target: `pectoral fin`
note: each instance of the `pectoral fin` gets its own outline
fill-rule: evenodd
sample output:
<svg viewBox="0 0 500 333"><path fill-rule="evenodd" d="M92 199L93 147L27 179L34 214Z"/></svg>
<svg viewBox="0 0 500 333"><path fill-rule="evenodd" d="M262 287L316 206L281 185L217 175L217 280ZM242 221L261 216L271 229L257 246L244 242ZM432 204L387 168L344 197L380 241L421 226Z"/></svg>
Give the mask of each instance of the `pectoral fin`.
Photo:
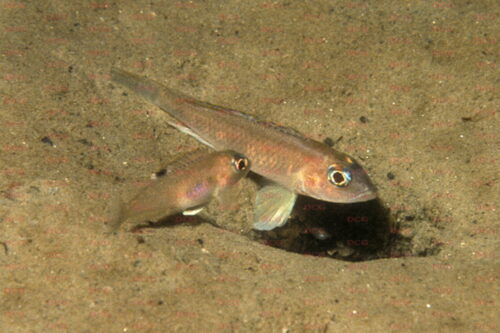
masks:
<svg viewBox="0 0 500 333"><path fill-rule="evenodd" d="M272 185L266 185L257 192L255 208L255 216L254 229L259 230L271 230L277 227L279 227L285 224L290 215L296 200L297 195L291 191L279 185L274 184Z"/></svg>

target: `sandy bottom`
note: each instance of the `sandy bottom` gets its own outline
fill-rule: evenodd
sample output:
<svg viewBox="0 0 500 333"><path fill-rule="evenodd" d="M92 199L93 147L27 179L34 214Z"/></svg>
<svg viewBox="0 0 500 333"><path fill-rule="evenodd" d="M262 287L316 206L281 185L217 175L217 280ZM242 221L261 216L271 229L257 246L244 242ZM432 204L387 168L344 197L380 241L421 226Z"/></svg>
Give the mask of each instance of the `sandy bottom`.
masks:
<svg viewBox="0 0 500 333"><path fill-rule="evenodd" d="M1 6L1 73L0 190L0 332L498 332L498 186L498 120L497 46L499 6L497 1L382 1L378 5L363 2L317 1L311 8L302 2L253 2L239 0L219 2L98 2L44 1L38 2L4 1ZM251 229L256 182L245 178L232 208L212 203L206 213L210 222L179 216L154 227L111 235L105 233L115 198L132 196L140 184L179 154L201 147L199 143L167 125L166 114L108 81L112 65L156 79L200 99L230 107L297 129L318 141L329 139L337 149L353 155L365 166L379 190L380 200L353 205L339 205L301 198L287 227L271 232L256 232Z"/></svg>

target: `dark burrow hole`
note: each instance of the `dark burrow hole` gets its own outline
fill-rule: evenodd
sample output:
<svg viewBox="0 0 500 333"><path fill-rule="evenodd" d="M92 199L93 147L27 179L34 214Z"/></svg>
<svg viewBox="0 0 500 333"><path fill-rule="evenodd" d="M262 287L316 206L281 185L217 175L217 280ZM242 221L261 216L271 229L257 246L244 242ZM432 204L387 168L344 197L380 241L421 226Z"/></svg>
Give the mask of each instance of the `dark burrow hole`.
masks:
<svg viewBox="0 0 500 333"><path fill-rule="evenodd" d="M439 252L439 244L433 244L426 251L418 253L412 253L412 238L399 233L402 227L416 222L415 216L403 216L401 212L391 213L389 209L384 207L382 202L378 199L362 203L346 204L337 204L320 201L307 197L299 196L293 211L291 218L285 226L266 232L254 231L254 239L266 245L292 252L309 255L328 257L348 261L361 261L408 256L423 256L434 255Z"/></svg>
<svg viewBox="0 0 500 333"><path fill-rule="evenodd" d="M307 197L299 196L293 211L291 218L285 226L266 232L255 231L255 239L267 245L292 252L317 256L322 256L351 261L361 261L387 257L383 254L390 242L391 228L389 213L378 200L352 204L336 204L317 200Z"/></svg>

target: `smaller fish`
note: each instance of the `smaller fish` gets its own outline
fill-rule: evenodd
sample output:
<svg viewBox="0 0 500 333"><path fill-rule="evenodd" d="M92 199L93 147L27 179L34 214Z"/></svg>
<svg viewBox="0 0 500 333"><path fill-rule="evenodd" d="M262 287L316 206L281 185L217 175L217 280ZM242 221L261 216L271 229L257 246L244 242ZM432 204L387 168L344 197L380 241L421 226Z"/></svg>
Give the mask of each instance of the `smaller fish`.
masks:
<svg viewBox="0 0 500 333"><path fill-rule="evenodd" d="M225 200L230 198L234 185L242 178L246 176L250 168L249 161L245 156L230 150L209 153L202 151L195 151L167 166L164 175L153 180L145 187L131 200L125 204L118 205L118 209L111 223L112 232L118 230L122 224L131 224L135 226L139 223L146 221L155 221L182 212L186 215L195 215L215 197Z"/></svg>

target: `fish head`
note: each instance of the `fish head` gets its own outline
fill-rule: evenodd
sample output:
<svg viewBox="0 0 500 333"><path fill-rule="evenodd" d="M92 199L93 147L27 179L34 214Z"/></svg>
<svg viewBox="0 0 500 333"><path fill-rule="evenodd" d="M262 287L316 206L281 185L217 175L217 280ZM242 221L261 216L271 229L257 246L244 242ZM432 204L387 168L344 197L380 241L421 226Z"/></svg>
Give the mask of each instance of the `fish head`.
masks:
<svg viewBox="0 0 500 333"><path fill-rule="evenodd" d="M236 184L239 180L247 175L250 169L250 161L243 155L239 153L229 150L220 152L213 165L213 169L215 172L216 177L216 182L219 187L225 187L230 186Z"/></svg>
<svg viewBox="0 0 500 333"><path fill-rule="evenodd" d="M376 189L365 170L361 166L355 159L346 154L338 152L329 147L320 156L313 158L310 164L305 162L299 176L299 186L300 194L306 195L324 201L339 203L349 203L362 202L374 199L377 197Z"/></svg>

